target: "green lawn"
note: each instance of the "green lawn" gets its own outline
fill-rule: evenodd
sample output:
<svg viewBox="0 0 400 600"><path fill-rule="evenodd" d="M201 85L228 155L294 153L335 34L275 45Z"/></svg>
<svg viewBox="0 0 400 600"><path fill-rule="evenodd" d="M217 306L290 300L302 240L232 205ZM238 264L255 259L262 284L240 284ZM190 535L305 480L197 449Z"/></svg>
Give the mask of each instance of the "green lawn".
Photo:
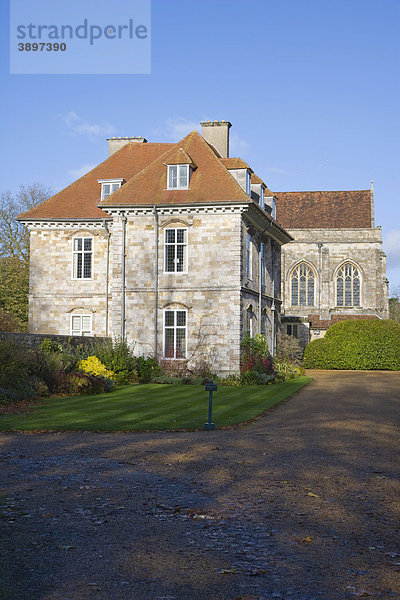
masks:
<svg viewBox="0 0 400 600"><path fill-rule="evenodd" d="M208 393L204 391L204 386L148 384L144 385L128 385L120 387L111 393L98 395L48 399L42 404L35 406L33 412L0 416L0 431L43 431L47 430L58 431L86 430L95 431L126 431L183 429L202 428L208 417ZM292 394L308 383L312 379L304 376L276 385L236 387L219 386L213 397L213 420L217 427L237 424L251 419Z"/></svg>

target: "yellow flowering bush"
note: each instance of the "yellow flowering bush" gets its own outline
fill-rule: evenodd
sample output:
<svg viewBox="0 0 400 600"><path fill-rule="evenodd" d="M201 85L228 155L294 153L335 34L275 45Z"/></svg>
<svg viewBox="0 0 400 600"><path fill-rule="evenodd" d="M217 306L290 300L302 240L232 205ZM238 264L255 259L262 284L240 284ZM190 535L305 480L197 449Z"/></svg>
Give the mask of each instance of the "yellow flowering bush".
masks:
<svg viewBox="0 0 400 600"><path fill-rule="evenodd" d="M112 370L108 370L104 364L99 360L97 356L90 356L86 359L82 360L78 363L78 368L85 373L92 375L101 376L105 378L110 380L115 381L116 375Z"/></svg>

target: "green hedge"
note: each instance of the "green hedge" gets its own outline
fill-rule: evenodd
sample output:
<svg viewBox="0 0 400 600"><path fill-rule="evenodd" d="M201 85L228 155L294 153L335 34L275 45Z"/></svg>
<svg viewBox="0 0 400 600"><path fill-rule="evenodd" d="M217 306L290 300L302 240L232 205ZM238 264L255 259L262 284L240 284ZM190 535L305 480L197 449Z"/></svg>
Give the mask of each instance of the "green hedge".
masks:
<svg viewBox="0 0 400 600"><path fill-rule="evenodd" d="M367 370L400 370L400 325L393 320L358 320L338 322L329 328L324 338L315 340L308 344L304 352L303 363L304 368L324 369Z"/></svg>

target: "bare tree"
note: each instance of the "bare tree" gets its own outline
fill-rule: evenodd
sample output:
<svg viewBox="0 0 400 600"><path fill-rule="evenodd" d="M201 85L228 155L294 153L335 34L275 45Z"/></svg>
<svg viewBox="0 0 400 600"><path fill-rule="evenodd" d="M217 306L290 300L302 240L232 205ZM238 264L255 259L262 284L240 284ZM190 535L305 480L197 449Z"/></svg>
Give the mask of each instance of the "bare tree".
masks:
<svg viewBox="0 0 400 600"><path fill-rule="evenodd" d="M52 194L52 190L42 185L37 183L27 186L20 186L18 192L14 195L8 191L2 193L0 197L0 258L15 258L27 263L29 257L29 234L25 229L22 224L15 220L18 215L29 210L49 198Z"/></svg>

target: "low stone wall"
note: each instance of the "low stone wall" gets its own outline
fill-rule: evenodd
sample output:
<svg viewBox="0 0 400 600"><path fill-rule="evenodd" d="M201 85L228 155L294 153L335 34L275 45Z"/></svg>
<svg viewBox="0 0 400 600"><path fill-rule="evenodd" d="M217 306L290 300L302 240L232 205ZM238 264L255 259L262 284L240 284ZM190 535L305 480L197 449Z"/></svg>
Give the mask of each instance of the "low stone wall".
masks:
<svg viewBox="0 0 400 600"><path fill-rule="evenodd" d="M77 336L58 335L46 334L16 333L8 332L0 332L0 340L7 340L12 341L25 347L34 350L38 349L45 338L59 343L64 346L68 345L73 347L80 346L86 346L91 344L95 341L97 342L108 339L103 337Z"/></svg>

